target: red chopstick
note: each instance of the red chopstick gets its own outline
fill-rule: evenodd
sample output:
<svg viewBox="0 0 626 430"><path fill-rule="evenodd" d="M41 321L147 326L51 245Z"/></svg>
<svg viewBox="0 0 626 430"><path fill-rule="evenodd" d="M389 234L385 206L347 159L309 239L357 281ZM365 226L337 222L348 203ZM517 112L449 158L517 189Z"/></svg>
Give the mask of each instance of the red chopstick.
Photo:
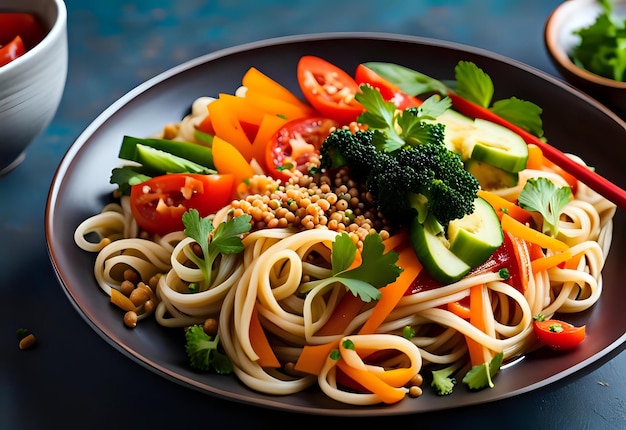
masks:
<svg viewBox="0 0 626 430"><path fill-rule="evenodd" d="M448 92L453 105L459 112L472 117L492 121L510 129L520 135L527 144L533 143L540 148L547 159L554 163L592 189L615 204L621 209L626 211L626 191L589 168L574 161L559 150L543 141L537 137L495 114L489 110L471 102L459 96L451 91Z"/></svg>

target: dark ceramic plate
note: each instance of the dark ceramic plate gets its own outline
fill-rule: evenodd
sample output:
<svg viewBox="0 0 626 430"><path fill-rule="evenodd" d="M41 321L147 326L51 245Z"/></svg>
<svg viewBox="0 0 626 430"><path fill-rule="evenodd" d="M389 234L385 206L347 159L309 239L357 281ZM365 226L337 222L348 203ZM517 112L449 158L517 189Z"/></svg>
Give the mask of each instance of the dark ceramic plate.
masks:
<svg viewBox="0 0 626 430"><path fill-rule="evenodd" d="M61 162L51 187L46 210L46 231L50 257L63 289L76 309L98 334L127 356L159 375L199 391L235 401L276 409L313 414L336 415L391 415L416 413L496 401L577 377L615 355L625 347L626 315L623 310L626 297L620 263L626 261L625 218L621 210L616 214L613 245L604 272L604 291L600 300L591 310L571 318L573 322L587 324L588 337L579 348L566 354L536 353L502 370L493 389L470 393L460 386L448 397L436 397L428 388L419 399L406 399L396 405L381 407L357 407L336 403L315 390L282 397L260 394L245 387L234 377L195 373L188 367L180 331L160 328L154 322L144 322L133 330L125 329L121 317L98 287L93 276L94 255L80 250L73 241L74 230L82 220L100 211L113 188L109 183L110 170L119 164L117 152L123 135L148 136L166 124L182 118L196 97L235 91L248 68L254 66L298 93L295 69L301 55L319 55L351 72L360 62L379 61L398 63L443 80L453 78L454 67L459 60L473 61L490 75L495 83L496 99L514 96L534 102L544 109L544 129L551 143L562 150L579 154L602 175L624 187L626 183L623 168L626 158L626 125L601 105L550 76L507 58L466 46L422 38L383 34L352 34L340 33L280 38L227 49L204 56L167 71L133 90L100 115L78 138Z"/></svg>

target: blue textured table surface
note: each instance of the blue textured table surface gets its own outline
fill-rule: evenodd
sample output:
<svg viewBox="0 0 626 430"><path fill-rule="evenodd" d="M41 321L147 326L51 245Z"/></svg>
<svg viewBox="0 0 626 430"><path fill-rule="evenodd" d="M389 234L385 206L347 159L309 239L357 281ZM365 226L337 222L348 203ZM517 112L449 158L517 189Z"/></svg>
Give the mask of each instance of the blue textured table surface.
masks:
<svg viewBox="0 0 626 430"><path fill-rule="evenodd" d="M219 49L276 36L333 31L369 31L409 34L452 41L487 49L555 74L543 47L542 34L544 20L560 0L502 1L463 0L309 1L229 1L171 0L103 1L67 0L69 43L69 74L64 97L52 125L29 147L25 161L0 182L0 429L81 428L190 428L229 424L236 428L298 426L303 418L313 424L359 425L364 419L344 419L314 416L306 417L242 405L201 394L150 372L111 347L90 328L67 300L55 277L47 255L44 231L44 208L49 186L58 163L78 135L109 105L142 82L182 62ZM450 411L393 418L397 422L421 428L455 427L474 428L626 428L626 354L622 353L573 381L495 403ZM35 350L18 351L15 329L26 326L36 334L40 342ZM385 419L370 419L368 425L383 423Z"/></svg>

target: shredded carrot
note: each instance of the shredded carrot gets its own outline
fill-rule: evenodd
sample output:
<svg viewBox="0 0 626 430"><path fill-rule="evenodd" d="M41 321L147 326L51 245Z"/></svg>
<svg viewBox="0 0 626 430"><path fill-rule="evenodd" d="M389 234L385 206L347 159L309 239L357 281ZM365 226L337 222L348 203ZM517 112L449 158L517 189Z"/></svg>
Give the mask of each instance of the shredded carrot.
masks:
<svg viewBox="0 0 626 430"><path fill-rule="evenodd" d="M297 371L315 375L319 375L327 358L333 350L338 348L339 340L319 345L305 345L294 367Z"/></svg>
<svg viewBox="0 0 626 430"><path fill-rule="evenodd" d="M378 396L383 403L390 404L396 403L401 400L406 396L406 390L402 388L397 388L390 385L378 378L376 374L367 370L357 369L347 365L344 360L339 360L336 365L349 377L372 393Z"/></svg>
<svg viewBox="0 0 626 430"><path fill-rule="evenodd" d="M559 240L534 229L526 225L506 214L503 214L501 221L503 230L508 232L515 236L523 239L529 242L534 243L544 248L550 249L556 252L562 252L568 250L570 246Z"/></svg>
<svg viewBox="0 0 626 430"><path fill-rule="evenodd" d="M510 216L523 223L527 222L532 216L531 212L524 209L512 202L492 192L480 189L477 194L477 195L481 197L491 204L491 205L495 210L499 218L502 219L502 215L506 213Z"/></svg>
<svg viewBox="0 0 626 430"><path fill-rule="evenodd" d="M410 244L406 244L398 250L399 258L396 264L404 270L395 281L380 289L381 297L373 309L370 317L360 329L359 334L364 334L375 333L377 329L395 307L404 294L421 271L422 266L417 258L413 249Z"/></svg>
<svg viewBox="0 0 626 430"><path fill-rule="evenodd" d="M261 367L278 368L280 367L280 363L276 357L270 345L259 319L256 307L253 310L250 325L250 340L253 350L259 357L257 362Z"/></svg>

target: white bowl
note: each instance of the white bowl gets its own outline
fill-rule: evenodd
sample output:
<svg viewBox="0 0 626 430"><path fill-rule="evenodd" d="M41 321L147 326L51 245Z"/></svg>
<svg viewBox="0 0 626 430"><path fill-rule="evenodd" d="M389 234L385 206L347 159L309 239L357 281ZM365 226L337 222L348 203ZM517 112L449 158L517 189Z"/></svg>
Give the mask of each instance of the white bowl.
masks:
<svg viewBox="0 0 626 430"><path fill-rule="evenodd" d="M551 60L559 72L567 82L595 98L609 107L619 111L626 110L626 83L600 76L577 66L571 59L570 54L581 39L572 32L576 30L587 27L593 24L602 11L601 6L597 0L567 0L559 5L549 16L544 27L544 43ZM613 12L621 18L626 17L626 0L613 0Z"/></svg>
<svg viewBox="0 0 626 430"><path fill-rule="evenodd" d="M55 115L63 93L66 81L68 62L67 31L67 10L63 0L0 0L0 12L25 12L34 14L40 19L47 32L45 38L23 55L0 68L0 175L6 174L20 163L25 158L25 150L38 135L47 128Z"/></svg>

